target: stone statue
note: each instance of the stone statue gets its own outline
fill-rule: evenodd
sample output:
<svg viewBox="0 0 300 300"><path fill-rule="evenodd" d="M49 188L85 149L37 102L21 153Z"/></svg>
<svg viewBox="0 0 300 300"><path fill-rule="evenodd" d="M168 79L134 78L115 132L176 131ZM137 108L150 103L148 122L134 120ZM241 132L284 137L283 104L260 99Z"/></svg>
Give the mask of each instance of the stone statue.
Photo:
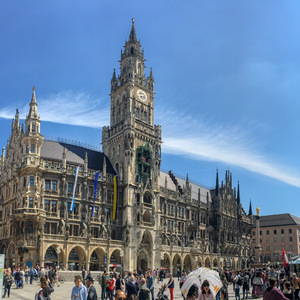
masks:
<svg viewBox="0 0 300 300"><path fill-rule="evenodd" d="M257 216L259 216L259 212L260 208L257 206L256 210Z"/></svg>

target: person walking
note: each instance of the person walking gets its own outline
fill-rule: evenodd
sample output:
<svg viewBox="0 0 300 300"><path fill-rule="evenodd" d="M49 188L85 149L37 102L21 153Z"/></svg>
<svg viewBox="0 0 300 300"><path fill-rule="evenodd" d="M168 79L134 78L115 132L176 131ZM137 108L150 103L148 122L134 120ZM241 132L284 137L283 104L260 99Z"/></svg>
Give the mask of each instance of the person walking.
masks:
<svg viewBox="0 0 300 300"><path fill-rule="evenodd" d="M30 280L30 284L34 283L33 282L34 272L33 267L31 267L29 273Z"/></svg>
<svg viewBox="0 0 300 300"><path fill-rule="evenodd" d="M236 271L233 281L234 282L235 298L236 300L240 300L240 289L243 284L243 281L241 275L240 276L239 271Z"/></svg>
<svg viewBox="0 0 300 300"><path fill-rule="evenodd" d="M247 299L248 297L249 290L250 286L249 288L250 278L249 273L246 271L243 277L243 298L241 299Z"/></svg>
<svg viewBox="0 0 300 300"><path fill-rule="evenodd" d="M147 276L146 285L149 290L150 290L152 298L152 300L154 300L154 280L153 276L152 276L150 271L147 272Z"/></svg>
<svg viewBox="0 0 300 300"><path fill-rule="evenodd" d="M4 270L3 284L4 288L4 292L3 299L6 295L6 292L9 298L10 296L10 289L13 282L13 277L10 272L10 270L6 270L5 272Z"/></svg>
<svg viewBox="0 0 300 300"><path fill-rule="evenodd" d="M167 286L169 288L170 292L170 300L173 300L174 298L173 292L174 290L174 279L171 273L169 274L169 278L170 278L168 283Z"/></svg>
<svg viewBox="0 0 300 300"><path fill-rule="evenodd" d="M27 266L26 265L25 272L25 283L28 284L29 271L30 271L29 267Z"/></svg>
<svg viewBox="0 0 300 300"><path fill-rule="evenodd" d="M104 269L104 271L101 277L101 299L104 300L105 300L105 296L106 284L106 279L107 273Z"/></svg>
<svg viewBox="0 0 300 300"><path fill-rule="evenodd" d="M107 281L109 289L109 294L110 300L113 300L113 294L115 282L115 278L114 280L113 275L111 272L110 277Z"/></svg>
<svg viewBox="0 0 300 300"><path fill-rule="evenodd" d="M273 277L272 276L269 280L269 286L265 291L263 294L263 300L289 300L283 294L276 286L277 286L277 280Z"/></svg>
<svg viewBox="0 0 300 300"><path fill-rule="evenodd" d="M72 290L71 296L71 300L87 300L87 290L85 286L83 285L82 281L81 276L77 275L74 277L74 281L75 285Z"/></svg>
<svg viewBox="0 0 300 300"><path fill-rule="evenodd" d="M86 285L87 291L88 297L87 295L87 300L97 300L98 298L97 294L96 289L93 284L94 282L94 281L92 277L87 277L86 280Z"/></svg>
<svg viewBox="0 0 300 300"><path fill-rule="evenodd" d="M131 276L128 283L126 284L127 298L128 300L131 295L132 295L136 296L138 291L138 288L134 281L135 281L134 277L132 274Z"/></svg>

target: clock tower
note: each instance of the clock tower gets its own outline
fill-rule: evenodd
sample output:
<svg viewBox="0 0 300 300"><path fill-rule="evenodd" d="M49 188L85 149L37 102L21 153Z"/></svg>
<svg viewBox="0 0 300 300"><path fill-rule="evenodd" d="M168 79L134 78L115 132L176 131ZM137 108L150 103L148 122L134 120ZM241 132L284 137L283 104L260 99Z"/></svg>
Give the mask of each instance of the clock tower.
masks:
<svg viewBox="0 0 300 300"><path fill-rule="evenodd" d="M118 202L118 212L122 210L122 220L118 219L118 225L123 226L123 238L129 251L125 252L127 265L123 267L132 270L140 267L144 269L160 263L160 255L157 241L159 234L159 178L161 158L161 126L153 124L154 116L154 80L151 69L148 77L145 76L145 66L144 51L136 37L134 19L132 19L132 25L129 38L121 52L120 69L119 76L114 69L111 81L111 93L110 126L103 127L102 136L103 151L110 160L118 176L119 187Z"/></svg>

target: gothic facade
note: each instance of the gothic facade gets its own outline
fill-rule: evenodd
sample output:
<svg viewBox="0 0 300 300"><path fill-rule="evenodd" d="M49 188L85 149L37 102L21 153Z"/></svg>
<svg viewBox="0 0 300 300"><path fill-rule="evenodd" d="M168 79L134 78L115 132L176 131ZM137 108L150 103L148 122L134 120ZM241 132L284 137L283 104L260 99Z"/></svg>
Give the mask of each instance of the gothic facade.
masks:
<svg viewBox="0 0 300 300"><path fill-rule="evenodd" d="M161 171L161 126L154 124L154 78L152 72L146 78L144 53L136 36L134 21L129 36L121 55L119 75L114 70L111 82L111 100L110 125L102 129L103 152L80 145L74 145L61 141L45 140L41 132L41 121L38 114L36 97L34 88L24 128L20 123L18 110L13 120L10 137L1 157L0 174L1 203L0 208L0 252L6 254L6 264L58 264L70 269L107 269L113 264L128 270L165 267L174 272L177 268L191 270L199 266L240 268L247 264L250 253L251 220L242 208L239 189L233 188L231 173L226 171L224 182L219 183L218 172L216 176L216 185L214 189L209 189L194 183L185 178ZM114 175L118 177L117 208L117 217L113 219ZM80 166L76 192L74 212L70 210L74 185L75 169ZM93 217L92 216L95 174L100 170Z"/></svg>

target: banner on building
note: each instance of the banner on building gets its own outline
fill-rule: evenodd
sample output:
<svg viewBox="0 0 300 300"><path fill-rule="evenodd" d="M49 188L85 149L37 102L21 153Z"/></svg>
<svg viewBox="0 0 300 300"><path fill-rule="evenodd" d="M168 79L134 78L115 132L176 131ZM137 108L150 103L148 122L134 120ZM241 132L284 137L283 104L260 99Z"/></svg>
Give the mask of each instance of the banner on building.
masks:
<svg viewBox="0 0 300 300"><path fill-rule="evenodd" d="M71 211L74 211L75 203L75 196L77 184L77 181L79 168L78 166L75 171L75 180L73 190L73 198L71 207Z"/></svg>
<svg viewBox="0 0 300 300"><path fill-rule="evenodd" d="M113 196L114 194L113 201L113 215L112 219L115 220L116 220L117 214L117 201L118 191L117 176L114 176L113 180L114 184L114 192Z"/></svg>
<svg viewBox="0 0 300 300"><path fill-rule="evenodd" d="M95 200L97 192L98 177L99 177L100 172L96 172L95 174L94 189L93 205L92 212L92 217L94 217L95 204Z"/></svg>

